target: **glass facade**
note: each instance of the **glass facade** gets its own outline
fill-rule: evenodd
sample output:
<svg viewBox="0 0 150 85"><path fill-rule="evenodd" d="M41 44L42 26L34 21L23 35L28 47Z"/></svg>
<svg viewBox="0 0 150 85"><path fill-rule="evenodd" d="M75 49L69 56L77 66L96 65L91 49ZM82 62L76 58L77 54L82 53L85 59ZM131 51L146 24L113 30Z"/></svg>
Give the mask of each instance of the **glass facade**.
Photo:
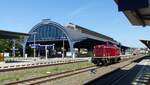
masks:
<svg viewBox="0 0 150 85"><path fill-rule="evenodd" d="M33 30L31 33L30 37L28 38L28 42L33 42L34 38L35 35L35 40L38 41L56 41L64 39L65 35L62 31L55 26L50 24L46 24L44 25L39 26L34 29Z"/></svg>

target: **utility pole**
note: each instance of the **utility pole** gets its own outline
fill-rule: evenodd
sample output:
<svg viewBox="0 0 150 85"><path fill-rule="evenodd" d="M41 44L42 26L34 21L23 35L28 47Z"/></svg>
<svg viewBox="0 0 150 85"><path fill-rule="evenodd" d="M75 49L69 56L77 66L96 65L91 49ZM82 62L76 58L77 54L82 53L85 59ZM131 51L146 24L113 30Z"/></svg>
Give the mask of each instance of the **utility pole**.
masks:
<svg viewBox="0 0 150 85"><path fill-rule="evenodd" d="M63 46L62 53L63 51L62 56L63 59L65 56L65 52L64 54L65 49L64 51L65 47L65 38L66 38L64 34L62 38L63 42Z"/></svg>
<svg viewBox="0 0 150 85"><path fill-rule="evenodd" d="M12 47L13 53L13 57L17 56L15 54L15 49L16 51L15 47L16 45L16 41L17 40L13 39L13 49Z"/></svg>
<svg viewBox="0 0 150 85"><path fill-rule="evenodd" d="M46 61L48 58L48 50L47 49L48 45L45 45L45 53Z"/></svg>
<svg viewBox="0 0 150 85"><path fill-rule="evenodd" d="M63 40L63 50L62 48L63 52L62 58L64 58L64 38Z"/></svg>

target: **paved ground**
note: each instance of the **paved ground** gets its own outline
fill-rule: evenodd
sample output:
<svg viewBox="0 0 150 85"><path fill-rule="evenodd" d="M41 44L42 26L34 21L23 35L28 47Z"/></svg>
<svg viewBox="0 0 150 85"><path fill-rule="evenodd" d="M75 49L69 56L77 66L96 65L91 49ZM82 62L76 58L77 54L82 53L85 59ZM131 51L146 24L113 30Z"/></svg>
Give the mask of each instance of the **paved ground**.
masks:
<svg viewBox="0 0 150 85"><path fill-rule="evenodd" d="M140 66L135 66L135 67L127 71L131 71L125 76L123 76L125 77L119 80L115 83L112 85L131 85L133 80L139 71L142 67Z"/></svg>
<svg viewBox="0 0 150 85"><path fill-rule="evenodd" d="M145 58L140 62L132 69L128 70L131 71L127 74L129 75L124 76L124 77L114 84L112 85L147 85L148 83L149 78L150 80L150 56L149 56Z"/></svg>
<svg viewBox="0 0 150 85"><path fill-rule="evenodd" d="M120 70L106 76L98 78L97 80L91 83L91 85L146 85L148 81L150 78L150 67L149 69L150 65L150 60L149 56L145 58L140 62L134 65L132 65L134 66L128 69L120 69Z"/></svg>
<svg viewBox="0 0 150 85"><path fill-rule="evenodd" d="M94 82L90 85L130 85L137 74L141 68L141 67L136 66L134 67L133 68L129 70L125 70L121 69L119 71L115 72L112 74L99 79L95 82ZM121 76L119 75L123 75L123 78L117 78L119 77ZM126 74L126 72L130 72L126 75L124 75L122 74Z"/></svg>

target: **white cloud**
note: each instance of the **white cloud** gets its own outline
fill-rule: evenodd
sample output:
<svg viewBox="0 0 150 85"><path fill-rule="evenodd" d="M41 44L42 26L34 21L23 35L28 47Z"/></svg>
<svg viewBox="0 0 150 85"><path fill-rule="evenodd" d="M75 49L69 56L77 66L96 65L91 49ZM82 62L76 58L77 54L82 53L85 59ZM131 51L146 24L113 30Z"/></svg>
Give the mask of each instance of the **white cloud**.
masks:
<svg viewBox="0 0 150 85"><path fill-rule="evenodd" d="M79 17L79 16L83 15L83 13L96 6L94 1L90 2L89 2L83 5L70 13L66 16L64 17L58 18L61 19L66 19L70 21L72 21L75 17Z"/></svg>

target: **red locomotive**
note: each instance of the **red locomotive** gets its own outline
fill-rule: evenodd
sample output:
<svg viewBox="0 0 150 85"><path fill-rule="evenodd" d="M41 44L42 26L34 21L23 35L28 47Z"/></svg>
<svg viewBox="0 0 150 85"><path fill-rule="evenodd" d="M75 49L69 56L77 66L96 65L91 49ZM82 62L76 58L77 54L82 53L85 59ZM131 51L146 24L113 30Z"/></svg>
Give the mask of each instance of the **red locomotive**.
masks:
<svg viewBox="0 0 150 85"><path fill-rule="evenodd" d="M106 44L98 45L94 46L93 52L94 56L92 57L92 61L94 64L101 65L99 64L106 65L111 63L115 63L119 61L120 60L120 56L118 55L120 55L120 51L118 47L115 45L111 45L107 43Z"/></svg>

